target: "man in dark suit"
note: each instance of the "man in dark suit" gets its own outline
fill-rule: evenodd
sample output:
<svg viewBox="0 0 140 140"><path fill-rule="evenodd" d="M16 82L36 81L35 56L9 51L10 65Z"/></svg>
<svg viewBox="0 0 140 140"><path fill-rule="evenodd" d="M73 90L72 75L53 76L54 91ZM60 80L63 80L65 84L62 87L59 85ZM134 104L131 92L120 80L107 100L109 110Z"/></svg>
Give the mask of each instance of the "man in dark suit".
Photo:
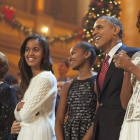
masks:
<svg viewBox="0 0 140 140"><path fill-rule="evenodd" d="M109 16L103 16L99 18L98 18L94 25L93 36L94 41L97 48L105 52L109 57L108 62L107 62L109 66L105 75L105 77L103 80L103 84L101 88L100 84L101 86L101 76L105 70L100 70L97 77L97 88L99 105L96 114L94 126L94 140L117 140L119 139L119 135L124 117L126 111L122 108L120 99L120 95L123 79L123 69L116 68L113 62L113 58L114 54L116 54L121 50L125 50L130 57L137 51L140 51L140 49L127 47L126 46L122 44L122 40L123 28L121 22L116 18Z"/></svg>

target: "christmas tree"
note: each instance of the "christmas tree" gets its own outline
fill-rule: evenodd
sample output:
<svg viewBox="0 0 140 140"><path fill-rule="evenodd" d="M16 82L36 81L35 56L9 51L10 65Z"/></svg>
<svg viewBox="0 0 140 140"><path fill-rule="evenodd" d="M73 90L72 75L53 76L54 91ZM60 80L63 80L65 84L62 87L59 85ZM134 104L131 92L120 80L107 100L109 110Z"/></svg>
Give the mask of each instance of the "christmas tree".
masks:
<svg viewBox="0 0 140 140"><path fill-rule="evenodd" d="M120 10L121 12L120 6L121 2L117 0L92 0L89 6L89 9L87 13L86 14L84 22L84 40L85 40L90 43L94 42L93 41L92 32L93 32L93 28L94 24L98 17L106 15L111 16L113 16L119 19L120 19ZM93 70L98 71L99 68L104 58L105 54L106 53L102 52L101 53L98 57L96 61L97 61L95 65L94 66Z"/></svg>

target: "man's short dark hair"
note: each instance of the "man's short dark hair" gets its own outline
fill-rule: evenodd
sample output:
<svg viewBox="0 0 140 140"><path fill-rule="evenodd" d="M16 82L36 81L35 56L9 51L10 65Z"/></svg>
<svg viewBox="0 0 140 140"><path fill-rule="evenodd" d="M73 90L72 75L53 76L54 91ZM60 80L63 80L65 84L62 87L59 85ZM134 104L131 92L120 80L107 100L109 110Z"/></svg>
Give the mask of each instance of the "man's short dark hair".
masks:
<svg viewBox="0 0 140 140"><path fill-rule="evenodd" d="M18 84L18 80L17 79L13 74L7 73L4 78L3 81L4 82L10 85L17 84Z"/></svg>
<svg viewBox="0 0 140 140"><path fill-rule="evenodd" d="M103 19L111 23L112 25L120 27L120 29L119 36L121 40L123 36L123 27L121 22L119 22L121 21L116 18L112 16L102 16L100 17L96 20L101 19Z"/></svg>

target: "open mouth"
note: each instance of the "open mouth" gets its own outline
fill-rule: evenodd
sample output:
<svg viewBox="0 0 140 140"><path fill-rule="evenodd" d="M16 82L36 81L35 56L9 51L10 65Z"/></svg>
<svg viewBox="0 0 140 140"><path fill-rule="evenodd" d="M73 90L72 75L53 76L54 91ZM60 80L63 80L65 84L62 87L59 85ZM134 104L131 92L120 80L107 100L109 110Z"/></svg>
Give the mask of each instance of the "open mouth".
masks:
<svg viewBox="0 0 140 140"><path fill-rule="evenodd" d="M96 44L101 37L95 37L94 40Z"/></svg>
<svg viewBox="0 0 140 140"><path fill-rule="evenodd" d="M71 64L75 63L75 61L73 60L71 60L70 63Z"/></svg>
<svg viewBox="0 0 140 140"><path fill-rule="evenodd" d="M36 59L34 58L28 58L29 63L30 62L32 62Z"/></svg>

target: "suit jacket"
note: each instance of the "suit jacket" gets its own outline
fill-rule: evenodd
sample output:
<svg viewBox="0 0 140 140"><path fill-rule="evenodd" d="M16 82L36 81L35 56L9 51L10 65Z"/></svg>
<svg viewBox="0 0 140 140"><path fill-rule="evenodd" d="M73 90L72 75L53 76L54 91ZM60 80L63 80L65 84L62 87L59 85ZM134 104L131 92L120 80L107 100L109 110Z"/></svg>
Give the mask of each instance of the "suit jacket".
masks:
<svg viewBox="0 0 140 140"><path fill-rule="evenodd" d="M121 128L122 123L124 118L125 112L126 111L122 108L120 98L120 94L122 86L123 80L123 69L117 68L115 66L112 60L106 74L102 90L102 92L101 93L99 88L98 81L97 84L97 88L98 96L99 106L97 110L95 119L94 128L94 140L117 140L119 139L119 135ZM139 48L135 48L127 47L124 45L122 45L115 54L116 54L121 50L125 50L129 56L130 58L135 52L140 51L140 49ZM97 81L100 73L100 70L97 77Z"/></svg>

